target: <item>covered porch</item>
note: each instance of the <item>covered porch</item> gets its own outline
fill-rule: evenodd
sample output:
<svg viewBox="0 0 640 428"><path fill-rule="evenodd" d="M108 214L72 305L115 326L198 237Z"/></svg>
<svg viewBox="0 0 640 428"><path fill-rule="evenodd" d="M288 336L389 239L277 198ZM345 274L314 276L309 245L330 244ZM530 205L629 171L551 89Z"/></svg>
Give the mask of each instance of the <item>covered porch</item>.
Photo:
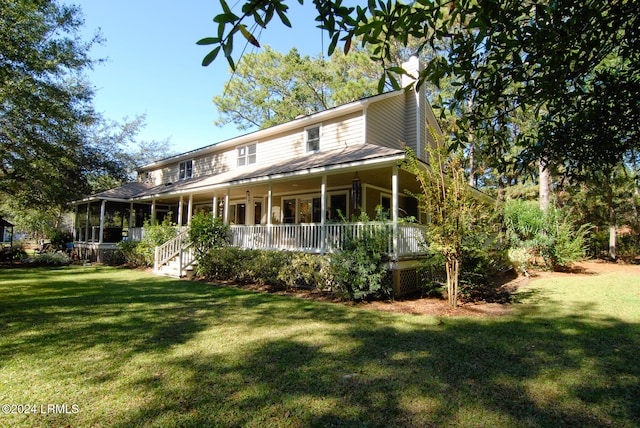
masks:
<svg viewBox="0 0 640 428"><path fill-rule="evenodd" d="M221 217L232 230L232 245L244 248L301 251L322 254L335 250L346 233L356 234L367 227L380 227L381 223L360 223L362 212L373 221L380 209L386 220L384 226L389 232L389 253L396 260L424 253L423 232L417 201L405 191L416 193L420 190L414 176L401 168L404 151L367 145L353 148L302 157L297 160L265 167L245 167L219 174L157 185L133 183L76 202L75 247L114 248L116 243L124 239L139 240L144 236L144 224L154 224L167 218L180 227L188 226L195 212L207 212L212 218Z"/></svg>

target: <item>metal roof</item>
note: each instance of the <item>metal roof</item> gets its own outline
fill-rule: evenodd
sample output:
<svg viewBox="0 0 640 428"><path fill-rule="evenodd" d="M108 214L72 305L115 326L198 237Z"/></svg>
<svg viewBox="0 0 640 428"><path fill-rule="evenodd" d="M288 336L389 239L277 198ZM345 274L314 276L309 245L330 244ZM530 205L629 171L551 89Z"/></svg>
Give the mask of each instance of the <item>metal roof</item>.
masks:
<svg viewBox="0 0 640 428"><path fill-rule="evenodd" d="M138 200L168 194L177 194L207 188L217 187L255 180L271 178L275 176L281 177L289 175L295 175L302 172L321 169L335 169L358 162L368 162L394 160L404 157L404 151L397 149L368 144L358 144L340 149L303 155L266 166L257 165L235 169L218 174L202 176L170 183L156 185L139 182L127 183L122 186L92 195L84 200L106 199L111 200Z"/></svg>

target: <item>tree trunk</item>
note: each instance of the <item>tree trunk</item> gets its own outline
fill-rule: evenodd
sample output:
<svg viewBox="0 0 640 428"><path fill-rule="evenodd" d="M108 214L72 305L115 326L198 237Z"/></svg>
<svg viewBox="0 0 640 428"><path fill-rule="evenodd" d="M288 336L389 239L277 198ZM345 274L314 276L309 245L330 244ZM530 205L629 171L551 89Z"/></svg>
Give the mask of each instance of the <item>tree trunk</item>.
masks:
<svg viewBox="0 0 640 428"><path fill-rule="evenodd" d="M616 260L617 255L616 252L617 237L616 224L616 215L615 210L613 204L613 191L612 186L610 180L610 174L606 173L605 183L607 199L607 204L609 215L609 255L612 260Z"/></svg>
<svg viewBox="0 0 640 428"><path fill-rule="evenodd" d="M549 206L549 181L550 177L549 170L548 166L545 160L540 159L539 164L539 206L541 211L546 212Z"/></svg>
<svg viewBox="0 0 640 428"><path fill-rule="evenodd" d="M469 178L468 182L469 186L475 186L475 146L472 140L470 140L469 153ZM471 134L469 137L472 138Z"/></svg>
<svg viewBox="0 0 640 428"><path fill-rule="evenodd" d="M498 176L498 186L496 202L498 204L503 201L504 201L505 197L505 189L504 176Z"/></svg>
<svg viewBox="0 0 640 428"><path fill-rule="evenodd" d="M457 308L457 300L459 285L459 260L454 257L446 257L447 288L448 296L448 301L449 305L453 308Z"/></svg>
<svg viewBox="0 0 640 428"><path fill-rule="evenodd" d="M468 134L469 146L469 181L468 179L469 186L475 186L475 148L474 137L471 127ZM467 103L468 111L471 112L473 105L472 99L469 99Z"/></svg>

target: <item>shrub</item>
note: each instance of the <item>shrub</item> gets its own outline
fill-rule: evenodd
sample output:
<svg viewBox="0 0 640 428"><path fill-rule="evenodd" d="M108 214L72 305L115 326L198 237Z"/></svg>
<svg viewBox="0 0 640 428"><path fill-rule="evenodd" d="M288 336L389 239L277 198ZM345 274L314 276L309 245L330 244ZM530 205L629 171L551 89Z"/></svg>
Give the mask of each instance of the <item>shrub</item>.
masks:
<svg viewBox="0 0 640 428"><path fill-rule="evenodd" d="M509 247L507 255L509 261L516 272L528 275L528 270L529 262L533 257L533 255L529 249L522 246L510 248Z"/></svg>
<svg viewBox="0 0 640 428"><path fill-rule="evenodd" d="M144 237L142 242L148 242L152 248L168 241L176 236L178 232L178 230L175 223L172 223L169 215L167 215L161 223L153 225L148 221L145 221L144 226Z"/></svg>
<svg viewBox="0 0 640 428"><path fill-rule="evenodd" d="M337 251L330 256L330 261L335 290L339 294L351 300L360 300L374 298L389 298L392 294L392 281L388 266L389 261L388 248L390 231L383 222L368 228L363 228L358 234L349 234L344 237L341 250ZM359 220L366 223L368 219L364 213Z"/></svg>
<svg viewBox="0 0 640 428"><path fill-rule="evenodd" d="M120 242L117 244L120 251L121 251L126 262L127 263L132 266L145 266L149 265L146 260L145 255L147 253L146 249L143 249L143 243L140 241L134 241L126 240Z"/></svg>
<svg viewBox="0 0 640 428"><path fill-rule="evenodd" d="M154 262L154 255L155 247L164 243L175 237L179 232L168 216L161 223L156 225L152 225L147 221L144 222L145 233L142 241L137 241L125 240L118 243L118 247L127 263L133 266L152 266Z"/></svg>
<svg viewBox="0 0 640 428"><path fill-rule="evenodd" d="M209 250L213 248L219 248L230 244L230 230L229 226L224 224L223 220L219 217L212 219L210 214L201 211L192 217L189 233L189 237L194 246L198 258L202 257Z"/></svg>
<svg viewBox="0 0 640 428"><path fill-rule="evenodd" d="M441 253L431 252L422 259L418 272L421 279L421 283L423 295L430 297L441 296L446 286L446 281L445 258Z"/></svg>
<svg viewBox="0 0 640 428"><path fill-rule="evenodd" d="M127 258L122 250L118 249L119 250L108 250L103 252L102 259L103 264L110 266L119 266L124 264L128 262Z"/></svg>
<svg viewBox="0 0 640 428"><path fill-rule="evenodd" d="M277 275L284 262L277 252L273 251L248 250L235 247L212 248L200 259L196 268L196 273L208 279L238 281L236 282L247 283L253 282L263 284L278 285Z"/></svg>
<svg viewBox="0 0 640 428"><path fill-rule="evenodd" d="M587 237L592 227L589 223L576 228L573 224L570 217L565 211L558 209L550 208L545 215L545 219L547 235L547 239L543 240L544 245L541 246L541 253L548 268L554 269L567 266L579 260L585 256L587 245Z"/></svg>
<svg viewBox="0 0 640 428"><path fill-rule="evenodd" d="M296 287L303 288L319 288L324 289L329 283L327 276L329 272L329 261L327 257L305 253L291 253L288 262L284 263L278 274L278 280L282 282L286 288Z"/></svg>
<svg viewBox="0 0 640 428"><path fill-rule="evenodd" d="M66 253L60 252L54 253L46 253L38 254L34 256L27 259L27 263L36 265L59 266L63 266L71 264L71 259Z"/></svg>
<svg viewBox="0 0 640 428"><path fill-rule="evenodd" d="M589 224L578 227L574 225L570 214L564 210L551 207L544 214L534 201L508 201L503 210L507 241L510 248L509 258L517 269L525 270L539 254L543 259L546 267L550 269L567 266L581 259L585 255L588 243L587 238L591 229ZM523 262L524 255L529 255L528 261Z"/></svg>
<svg viewBox="0 0 640 428"><path fill-rule="evenodd" d="M216 280L235 281L241 283L254 283L286 288L299 287L311 288L324 287L327 283L328 261L326 257L302 253L268 250L251 250L232 247L222 247L209 250L199 261L196 270L198 275L210 280Z"/></svg>

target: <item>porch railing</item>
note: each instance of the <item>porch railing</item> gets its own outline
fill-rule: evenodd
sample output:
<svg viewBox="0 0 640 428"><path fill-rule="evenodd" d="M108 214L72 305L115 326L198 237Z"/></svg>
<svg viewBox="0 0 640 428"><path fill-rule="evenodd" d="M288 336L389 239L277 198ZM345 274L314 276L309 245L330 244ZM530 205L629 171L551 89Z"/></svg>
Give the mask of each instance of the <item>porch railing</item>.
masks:
<svg viewBox="0 0 640 428"><path fill-rule="evenodd" d="M250 249L270 249L319 253L329 253L342 248L344 240L347 236L360 236L375 229L380 229L389 236L387 249L389 254L401 257L423 254L426 248L426 242L424 233L426 226L411 224L398 224L394 234L394 223L362 223L306 224L250 225L231 225L232 245Z"/></svg>
<svg viewBox="0 0 640 428"><path fill-rule="evenodd" d="M184 229L173 238L163 244L156 247L155 250L153 266L153 270L157 272L164 265L177 258L178 262L178 271L181 276L183 271L193 263L194 259L193 249L191 247L191 243L189 239L189 229Z"/></svg>

